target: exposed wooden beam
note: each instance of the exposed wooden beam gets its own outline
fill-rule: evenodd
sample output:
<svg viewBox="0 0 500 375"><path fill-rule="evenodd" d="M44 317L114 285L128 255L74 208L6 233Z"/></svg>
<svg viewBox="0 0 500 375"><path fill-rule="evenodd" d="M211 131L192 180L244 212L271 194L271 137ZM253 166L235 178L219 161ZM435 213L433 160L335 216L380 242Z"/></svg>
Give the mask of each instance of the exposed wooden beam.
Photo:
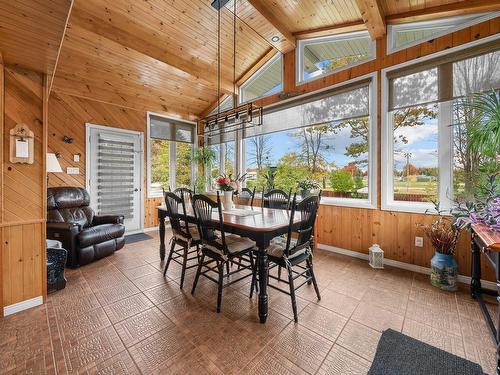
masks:
<svg viewBox="0 0 500 375"><path fill-rule="evenodd" d="M100 35L105 38L120 44L171 66L213 87L217 87L217 71L209 64L199 59L188 59L170 52L166 49L149 42L120 28L116 27L108 20L102 20L85 11L75 7L72 13L70 22L77 24L81 27ZM232 93L233 89L233 84L231 80L223 77L221 80L221 91L228 93Z"/></svg>
<svg viewBox="0 0 500 375"><path fill-rule="evenodd" d="M386 18L387 23L394 24L409 22L421 21L439 18L463 15L486 12L500 11L500 2L497 0L468 0L466 1L448 4L425 8L388 16Z"/></svg>
<svg viewBox="0 0 500 375"><path fill-rule="evenodd" d="M74 3L74 0L71 0L63 31L59 45L57 54L54 66L52 72L47 72L48 78L47 76L48 82L48 94L49 96L52 88L52 87L60 56L63 43L65 38L66 30L68 26L69 19L72 12L73 7Z"/></svg>
<svg viewBox="0 0 500 375"><path fill-rule="evenodd" d="M386 34L386 27L384 13L382 8L378 0L356 0L359 9L361 13L362 17L371 36L375 40L384 37Z"/></svg>
<svg viewBox="0 0 500 375"><path fill-rule="evenodd" d="M366 24L361 20L350 22L335 25L327 26L309 30L301 31L293 33L293 34L297 40L314 38L318 37L334 35L344 33L350 32L361 31L366 30Z"/></svg>
<svg viewBox="0 0 500 375"><path fill-rule="evenodd" d="M266 31L256 30L262 36L283 53L287 53L295 48L296 42L295 38L287 28L275 15L269 8L267 4L262 0L247 0L252 6L267 22L270 28ZM273 36L277 36L281 39L277 42L272 40Z"/></svg>

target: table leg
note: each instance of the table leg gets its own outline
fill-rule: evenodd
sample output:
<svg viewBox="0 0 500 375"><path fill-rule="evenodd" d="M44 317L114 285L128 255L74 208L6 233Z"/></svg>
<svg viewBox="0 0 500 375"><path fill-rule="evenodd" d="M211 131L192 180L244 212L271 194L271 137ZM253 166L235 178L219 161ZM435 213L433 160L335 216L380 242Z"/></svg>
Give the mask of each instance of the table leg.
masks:
<svg viewBox="0 0 500 375"><path fill-rule="evenodd" d="M498 326L497 324L498 329L496 331L497 356L497 375L500 375L500 256L496 256L496 271L497 294L498 294L496 299L497 301L497 320Z"/></svg>
<svg viewBox="0 0 500 375"><path fill-rule="evenodd" d="M160 250L159 248L160 258L162 262L165 258L165 251L166 253L165 246L165 218L163 217L159 217L159 226L160 246Z"/></svg>
<svg viewBox="0 0 500 375"><path fill-rule="evenodd" d="M268 258L266 250L259 249L258 258L259 285L259 291L258 306L260 322L265 323L267 319L268 313L268 297L267 292L268 270Z"/></svg>
<svg viewBox="0 0 500 375"><path fill-rule="evenodd" d="M481 288L481 284L480 280L481 278L481 264L480 266L481 256L479 247L476 243L474 238L474 234L473 232L471 243L472 256L471 273L471 288L470 286L471 296L476 299L476 293L480 293Z"/></svg>

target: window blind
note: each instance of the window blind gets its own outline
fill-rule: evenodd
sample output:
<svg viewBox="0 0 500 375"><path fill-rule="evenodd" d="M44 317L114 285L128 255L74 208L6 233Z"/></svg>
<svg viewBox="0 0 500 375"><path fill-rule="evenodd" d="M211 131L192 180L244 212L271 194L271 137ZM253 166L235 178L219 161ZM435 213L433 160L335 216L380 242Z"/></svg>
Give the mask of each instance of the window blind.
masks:
<svg viewBox="0 0 500 375"><path fill-rule="evenodd" d="M369 81L367 81L343 89L326 92L321 94L298 99L272 107L264 108L263 122L261 126L251 127L246 129L243 138L247 138L255 136L286 130L317 125L332 122L368 116L369 114Z"/></svg>
<svg viewBox="0 0 500 375"><path fill-rule="evenodd" d="M160 139L178 142L190 143L194 143L195 133L195 125L181 121L150 114L150 137L156 139Z"/></svg>
<svg viewBox="0 0 500 375"><path fill-rule="evenodd" d="M453 55L459 60L452 60L448 57L434 61L435 66L421 65L417 69L410 67L406 73L400 70L389 73L389 111L420 105L425 105L452 100L482 92L500 89L500 50L495 51L470 57L470 52Z"/></svg>

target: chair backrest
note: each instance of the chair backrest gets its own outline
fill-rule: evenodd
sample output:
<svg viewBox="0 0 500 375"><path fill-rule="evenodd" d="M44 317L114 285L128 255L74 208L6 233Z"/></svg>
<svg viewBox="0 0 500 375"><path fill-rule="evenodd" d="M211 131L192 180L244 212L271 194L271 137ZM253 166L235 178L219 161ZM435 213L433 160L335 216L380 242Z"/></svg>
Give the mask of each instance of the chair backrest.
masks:
<svg viewBox="0 0 500 375"><path fill-rule="evenodd" d="M75 223L79 224L82 228L88 227L92 225L94 215L94 211L89 207L90 201L89 193L85 189L77 187L53 187L47 189L47 221L53 223L58 222Z"/></svg>
<svg viewBox="0 0 500 375"><path fill-rule="evenodd" d="M290 205L291 189L288 194L284 191L280 189L272 189L267 192L263 192L262 199L262 207L278 209L290 209Z"/></svg>
<svg viewBox="0 0 500 375"><path fill-rule="evenodd" d="M296 194L294 194L291 210L289 227L285 252L285 256L290 256L299 251L309 247L312 241L314 232L314 227L320 200L320 195L309 196L298 203L296 201ZM296 243L292 247L291 244L292 233L297 233ZM300 222L294 225L294 219L297 215L300 216Z"/></svg>
<svg viewBox="0 0 500 375"><path fill-rule="evenodd" d="M172 192L178 196L183 198L185 202L191 199L195 192L188 188L180 187L182 188L177 188Z"/></svg>
<svg viewBox="0 0 500 375"><path fill-rule="evenodd" d="M251 190L248 188L242 188L240 192L239 192L237 196L238 198L238 203L244 205L253 206L256 188L255 190L255 186L253 190Z"/></svg>
<svg viewBox="0 0 500 375"><path fill-rule="evenodd" d="M170 221L171 226L174 236L179 235L184 238L191 239L191 232L190 234L187 218L184 199L171 192L164 192L165 203ZM181 207L182 211L178 209Z"/></svg>
<svg viewBox="0 0 500 375"><path fill-rule="evenodd" d="M219 193L217 191L217 201L213 201L210 197L201 194L197 194L192 197L193 210L197 221L198 228L203 245L210 249L223 254L227 254L227 250L225 238L221 203ZM218 221L213 219L214 210L217 210L218 214ZM216 232L219 231L221 236L221 242L216 241L219 239Z"/></svg>

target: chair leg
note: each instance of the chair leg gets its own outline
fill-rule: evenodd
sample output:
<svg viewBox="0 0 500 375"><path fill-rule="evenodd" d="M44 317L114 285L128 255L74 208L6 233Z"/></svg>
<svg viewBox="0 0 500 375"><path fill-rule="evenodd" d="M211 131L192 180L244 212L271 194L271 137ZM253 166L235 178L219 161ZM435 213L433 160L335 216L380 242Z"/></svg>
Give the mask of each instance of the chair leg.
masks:
<svg viewBox="0 0 500 375"><path fill-rule="evenodd" d="M191 293L193 296L198 282L201 271L203 264L205 256L206 255L202 254L201 257L200 261L198 265L195 278L192 289Z"/></svg>
<svg viewBox="0 0 500 375"><path fill-rule="evenodd" d="M281 281L281 274L282 268L279 264L278 266L278 281Z"/></svg>
<svg viewBox="0 0 500 375"><path fill-rule="evenodd" d="M229 276L230 270L230 264L231 262L231 266L232 266L232 262L227 261L229 262L226 262L227 277L229 280L230 274Z"/></svg>
<svg viewBox="0 0 500 375"><path fill-rule="evenodd" d="M313 268L312 259L310 258L306 260L307 266L309 270L310 275L312 280L313 285L317 295L318 300L321 300L321 298L319 290L314 273Z"/></svg>
<svg viewBox="0 0 500 375"><path fill-rule="evenodd" d="M287 265L288 276L290 289L290 293L294 318L295 323L298 323L297 305L294 285L292 267L289 265Z"/></svg>
<svg viewBox="0 0 500 375"><path fill-rule="evenodd" d="M175 247L175 243L176 242L172 241L171 249L170 250L167 260L164 270L163 274L164 278L166 274L170 263L173 256L174 251Z"/></svg>
<svg viewBox="0 0 500 375"><path fill-rule="evenodd" d="M221 305L223 288L224 268L224 263L222 262L218 263L218 265L217 265L219 273L218 284L217 307L217 313L220 313L221 309ZM228 265L228 261L227 263L227 267Z"/></svg>
<svg viewBox="0 0 500 375"><path fill-rule="evenodd" d="M185 248L184 246L183 260L182 271L180 285L181 290L183 287L187 263L188 253L189 249L187 245Z"/></svg>
<svg viewBox="0 0 500 375"><path fill-rule="evenodd" d="M255 286L257 290L256 283L256 262L254 262L253 255L251 252L249 254L252 272L251 285L250 298L254 297L253 296L254 286Z"/></svg>

